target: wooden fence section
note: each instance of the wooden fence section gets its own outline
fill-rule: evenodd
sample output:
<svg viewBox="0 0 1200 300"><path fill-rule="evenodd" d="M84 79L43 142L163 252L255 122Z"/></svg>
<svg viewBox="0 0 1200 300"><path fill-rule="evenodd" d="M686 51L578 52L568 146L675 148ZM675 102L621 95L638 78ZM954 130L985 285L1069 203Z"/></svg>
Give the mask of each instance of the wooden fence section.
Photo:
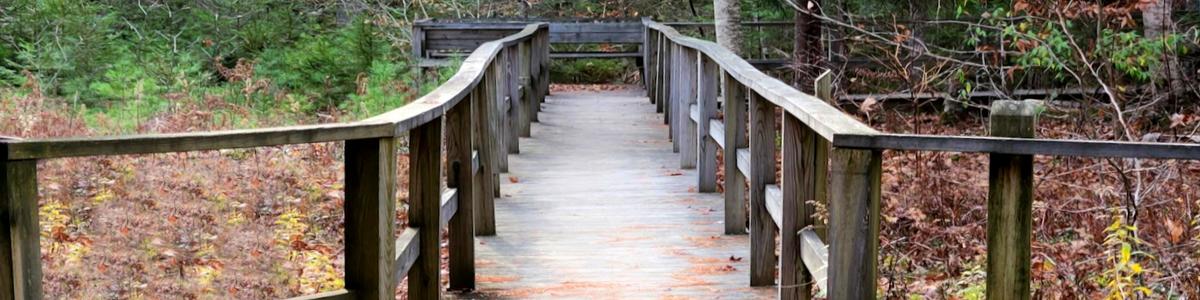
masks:
<svg viewBox="0 0 1200 300"><path fill-rule="evenodd" d="M349 123L174 134L161 134L65 139L0 139L0 227L0 299L42 299L36 166L39 160L66 157L160 153L345 141L345 289L296 299L393 299L397 285L407 273L409 299L440 299L440 229L449 228L450 278L451 289L474 289L474 235L496 234L492 207L501 161L517 148L517 136L526 135L548 90L549 31L546 23L522 24L519 32L482 44L466 58L458 72L439 88L403 107L363 121ZM395 238L397 141L407 135L410 149L410 198L409 225ZM442 174L447 174L447 189L442 189ZM443 143L446 165L443 171Z"/></svg>
<svg viewBox="0 0 1200 300"><path fill-rule="evenodd" d="M1034 155L1200 160L1200 144L1181 144L1035 139L1037 101L993 101L990 137L916 135L880 133L831 106L831 73L824 73L814 82L816 95L807 95L758 71L751 64L714 43L681 35L672 27L645 19L646 91L669 125L670 135L682 159L680 168L699 168L698 185L700 192L712 192L715 185L716 153L724 155L725 234L745 234L748 225L751 244L751 286L777 285L780 299L812 299L814 285L829 299L875 299L877 291L877 262L882 150L980 152L990 154L988 212L987 296L991 299L1029 299ZM814 203L828 208L827 225L818 221ZM782 177L775 178L776 153L782 153ZM775 234L780 234L780 257L775 256ZM745 198L744 184L749 184L749 200ZM783 120L780 133L775 120ZM749 202L749 218L743 208Z"/></svg>

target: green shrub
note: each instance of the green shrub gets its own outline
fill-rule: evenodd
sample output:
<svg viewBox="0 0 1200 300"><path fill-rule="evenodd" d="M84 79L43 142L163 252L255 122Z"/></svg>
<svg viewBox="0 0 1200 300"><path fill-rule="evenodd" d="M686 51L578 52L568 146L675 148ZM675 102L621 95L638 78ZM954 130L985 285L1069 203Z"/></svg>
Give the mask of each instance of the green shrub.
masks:
<svg viewBox="0 0 1200 300"><path fill-rule="evenodd" d="M550 72L551 81L558 83L623 83L623 79L626 75L637 71L631 62L627 60L605 59L576 59L574 60L554 60L551 65Z"/></svg>

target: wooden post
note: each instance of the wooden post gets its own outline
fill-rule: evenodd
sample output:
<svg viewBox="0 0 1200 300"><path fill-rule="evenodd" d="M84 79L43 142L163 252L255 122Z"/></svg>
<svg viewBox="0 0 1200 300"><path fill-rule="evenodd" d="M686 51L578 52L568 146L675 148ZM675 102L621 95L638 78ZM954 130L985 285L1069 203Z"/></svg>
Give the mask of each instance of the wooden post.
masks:
<svg viewBox="0 0 1200 300"><path fill-rule="evenodd" d="M535 92L532 90L531 79L531 47L532 39L519 43L518 50L519 55L517 57L519 61L518 72L519 98L521 103L519 137L531 137L531 125L533 113L532 109L536 109L533 104Z"/></svg>
<svg viewBox="0 0 1200 300"><path fill-rule="evenodd" d="M418 236L420 253L408 275L408 299L440 299L440 225L442 149L442 119L438 118L410 130L409 138L410 162L409 182L410 192L408 218L409 226L419 228Z"/></svg>
<svg viewBox="0 0 1200 300"><path fill-rule="evenodd" d="M550 54L551 48L549 40L549 30L548 27L544 29L540 35L540 42L543 46L541 62L541 69L543 81L541 86L539 98L541 102L545 102L545 97L543 96L549 95L549 89L551 81L550 78L550 65L551 61Z"/></svg>
<svg viewBox="0 0 1200 300"><path fill-rule="evenodd" d="M394 138L378 138L374 139L350 140L345 142L345 202L344 206L345 222L345 287L361 299L393 299L395 291L395 279L391 275L395 257L394 235L395 217L396 147Z"/></svg>
<svg viewBox="0 0 1200 300"><path fill-rule="evenodd" d="M992 153L989 160L989 191L987 216L987 299L1031 299L1031 248L1033 191L1033 155L1015 155ZM991 104L990 127L992 136L1027 138L1035 138L1038 105L1036 101L996 101Z"/></svg>
<svg viewBox="0 0 1200 300"><path fill-rule="evenodd" d="M716 192L716 156L720 146L713 140L709 130L712 119L716 117L718 91L720 82L720 71L716 63L700 54L697 65L699 77L696 84L698 97L697 101L700 119L697 124L698 148L698 191L704 193Z"/></svg>
<svg viewBox="0 0 1200 300"><path fill-rule="evenodd" d="M830 153L829 222L828 232L829 252L829 283L828 299L876 299L879 211L881 162L882 158L881 152L877 150L862 150L835 148Z"/></svg>
<svg viewBox="0 0 1200 300"><path fill-rule="evenodd" d="M780 288L780 299L811 299L813 277L803 263L801 257L805 246L795 233L809 226L823 226L814 222L815 207L807 201L814 200L825 202L826 175L828 170L828 142L794 116L785 112L783 118L783 152L781 185L784 217L781 226ZM818 91L823 87L818 83Z"/></svg>
<svg viewBox="0 0 1200 300"><path fill-rule="evenodd" d="M682 55L681 46L672 44L671 48L670 57L671 62L670 69L671 76L668 91L667 108L669 129L669 136L672 141L673 152L680 153L680 115L678 107L681 101L679 96L681 88L680 81L684 75L681 72L681 57Z"/></svg>
<svg viewBox="0 0 1200 300"><path fill-rule="evenodd" d="M750 281L751 286L767 286L775 284L775 266L777 261L775 254L775 237L777 227L767 209L765 189L767 185L776 183L775 172L776 133L775 124L775 105L755 93L750 93L750 130L749 134L750 154L750 210L751 214L750 223L751 260Z"/></svg>
<svg viewBox="0 0 1200 300"><path fill-rule="evenodd" d="M665 114L668 114L665 110L665 91L667 87L670 75L667 67L669 64L669 57L665 47L664 38L662 34L656 34L656 43L655 43L657 50L655 51L656 59L657 76L656 81L656 93L655 97L656 105L656 113L664 113L664 120L666 120Z"/></svg>
<svg viewBox="0 0 1200 300"><path fill-rule="evenodd" d="M725 234L738 235L746 233L747 217L745 205L745 176L737 169L737 149L749 147L748 140L745 132L747 119L746 112L746 98L744 87L736 80L727 74L723 74L724 119L725 129L725 146L723 150L725 179L724 186L724 196L725 200L724 209Z"/></svg>
<svg viewBox="0 0 1200 300"><path fill-rule="evenodd" d="M653 91L652 83L650 79L651 68L650 66L653 62L651 58L650 51L652 45L649 27L645 25L652 20L648 17L641 17L642 31L642 43L639 49L641 53L641 57L644 63L642 65L642 76L643 86L647 93L647 97L650 98L651 103L653 103L652 91Z"/></svg>
<svg viewBox="0 0 1200 300"><path fill-rule="evenodd" d="M508 95L507 86L507 70L506 61L503 59L505 50L501 50L490 66L492 75L491 79L488 83L492 89L490 93L493 98L493 105L496 106L495 112L494 125L496 129L495 134L492 138L496 139L497 150L494 154L497 158L499 173L508 172L508 158L507 154L509 149L508 142L508 115L505 103Z"/></svg>
<svg viewBox="0 0 1200 300"><path fill-rule="evenodd" d="M680 67L681 75L678 105L678 116L679 127L680 163L681 169L694 169L697 163L698 155L698 137L697 122L691 119L691 105L696 104L697 97L698 53L694 50L681 47L681 60Z"/></svg>
<svg viewBox="0 0 1200 300"><path fill-rule="evenodd" d="M0 230L0 299L42 299L42 273L40 257L40 227L38 218L37 187L37 160L8 161L4 155L0 155L0 164L3 168L0 179L3 184L0 189L0 226L5 226L4 230Z"/></svg>
<svg viewBox="0 0 1200 300"><path fill-rule="evenodd" d="M488 92L494 87L490 82L492 75L488 73L471 94L471 103L476 120L474 124L474 130L478 133L477 138L479 142L478 156L480 161L479 180L479 188L474 198L475 216L474 225L476 234L480 236L490 236L495 234L494 200L496 187L499 186L497 172L497 148L495 136L496 131L493 125L495 113L494 97Z"/></svg>
<svg viewBox="0 0 1200 300"><path fill-rule="evenodd" d="M475 273L474 262L475 254L474 202L477 186L472 166L473 138L471 98L460 102L448 111L446 115L447 136L446 140L448 167L447 186L457 189L457 210L448 225L449 270L450 290L471 290L475 288Z"/></svg>
<svg viewBox="0 0 1200 300"><path fill-rule="evenodd" d="M662 48L661 60L663 63L662 82L660 94L660 107L663 114L664 124L670 125L671 115L670 97L672 88L672 78L674 75L672 71L674 66L674 54L673 47L669 39L663 34L661 38L662 43L660 47ZM668 135L669 139L673 133L669 129Z"/></svg>
<svg viewBox="0 0 1200 300"><path fill-rule="evenodd" d="M503 58L505 62L505 78L504 82L509 106L507 113L506 136L508 153L513 154L519 154L519 132L521 129L522 108L521 97L519 87L519 50L514 47L507 47L503 52Z"/></svg>

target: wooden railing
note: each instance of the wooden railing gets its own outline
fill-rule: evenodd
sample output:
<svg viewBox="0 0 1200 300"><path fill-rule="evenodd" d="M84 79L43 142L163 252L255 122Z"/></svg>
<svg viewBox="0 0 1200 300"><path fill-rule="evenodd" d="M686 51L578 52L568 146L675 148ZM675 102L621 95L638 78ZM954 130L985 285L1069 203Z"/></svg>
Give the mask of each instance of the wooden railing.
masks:
<svg viewBox="0 0 1200 300"><path fill-rule="evenodd" d="M42 268L40 262L37 187L37 163L41 160L66 157L161 153L345 141L345 289L307 296L298 299L393 299L397 283L407 274L409 299L438 299L440 295L440 228L448 228L450 261L449 277L450 289L471 289L475 287L474 260L474 235L494 235L493 199L498 188L498 172L506 168L507 153L518 152L518 136L528 136L530 123L536 120L540 104L548 90L548 25L538 22L502 39L482 44L464 61L455 75L434 91L396 110L359 122L228 131L59 139L0 140L0 227L0 299L42 299ZM408 226L395 238L397 142L407 134L409 141L410 179ZM443 141L446 147L447 170L443 170ZM448 189L442 189L442 173L446 173Z"/></svg>
<svg viewBox="0 0 1200 300"><path fill-rule="evenodd" d="M990 137L919 135L880 133L830 105L831 77L827 71L814 82L816 95L808 95L762 73L741 58L714 43L682 35L669 26L645 20L646 90L668 126L683 168L698 168L699 192L716 192L716 153L724 156L725 234L744 234L748 220L750 237L750 285L755 286L777 285L781 299L811 299L814 284L830 299L876 299L879 230L882 150L980 152L990 154L987 232L987 295L989 299L1030 299L1030 285L1033 184L1033 155L1200 160L1200 144L1181 144L1035 139L1037 101L994 101L991 111ZM775 178L777 117L782 118L782 177ZM817 221L815 203L827 208L827 225ZM749 221L745 212L744 185L749 183ZM775 234L780 233L780 257L775 256ZM783 110L782 116L775 115L776 108ZM723 110L723 118L718 118L718 109ZM780 275L776 283L775 267Z"/></svg>

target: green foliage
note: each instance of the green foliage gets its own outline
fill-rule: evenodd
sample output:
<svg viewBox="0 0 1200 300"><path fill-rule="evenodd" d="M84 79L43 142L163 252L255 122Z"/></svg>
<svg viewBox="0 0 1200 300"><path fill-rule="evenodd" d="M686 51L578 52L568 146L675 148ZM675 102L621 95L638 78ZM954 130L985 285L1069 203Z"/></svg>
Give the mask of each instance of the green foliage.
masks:
<svg viewBox="0 0 1200 300"><path fill-rule="evenodd" d="M374 25L364 20L358 20L352 25L329 34L311 35L304 35L291 47L265 50L256 72L272 79L280 86L308 95L318 103L318 107L325 108L337 107L352 94L356 92L357 83L360 78L373 74L395 78L382 73L398 71L401 66L388 63L375 63L397 59L395 52L387 43L381 42Z"/></svg>
<svg viewBox="0 0 1200 300"><path fill-rule="evenodd" d="M1168 51L1186 51L1187 48L1179 46L1180 34L1168 34L1158 39L1146 38L1138 32L1119 32L1109 29L1104 29L1098 40L1097 50L1102 52L1117 70L1138 81L1147 82L1161 63L1161 57Z"/></svg>
<svg viewBox="0 0 1200 300"><path fill-rule="evenodd" d="M625 74L629 74L637 70L627 61L623 60L601 59L578 59L574 60L557 60L552 62L550 70L551 82L594 83L619 83Z"/></svg>

